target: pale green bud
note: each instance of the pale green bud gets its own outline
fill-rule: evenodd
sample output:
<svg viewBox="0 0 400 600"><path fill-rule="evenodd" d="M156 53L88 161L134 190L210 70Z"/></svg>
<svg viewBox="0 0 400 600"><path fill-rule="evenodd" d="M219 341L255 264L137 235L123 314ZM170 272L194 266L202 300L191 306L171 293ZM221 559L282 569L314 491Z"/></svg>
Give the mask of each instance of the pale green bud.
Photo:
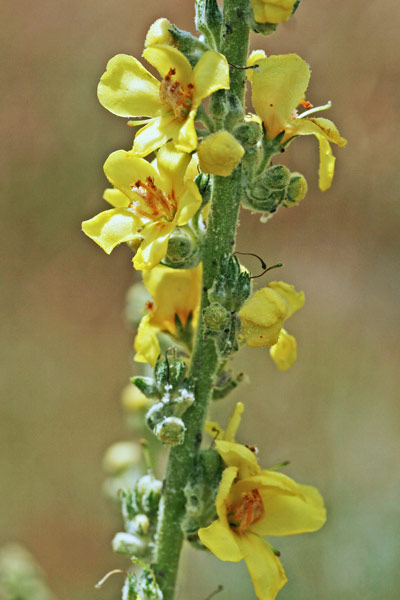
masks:
<svg viewBox="0 0 400 600"><path fill-rule="evenodd" d="M215 331L219 331L223 329L226 325L229 317L229 313L222 305L217 302L213 302L208 306L204 309L203 314L204 322L208 329Z"/></svg>
<svg viewBox="0 0 400 600"><path fill-rule="evenodd" d="M298 204L302 199L306 196L308 188L307 182L303 175L299 173L295 172L291 174L290 182L287 188L286 196L282 204L283 206L288 207Z"/></svg>
<svg viewBox="0 0 400 600"><path fill-rule="evenodd" d="M244 123L237 126L234 131L235 138L240 142L243 147L248 148L254 146L260 140L262 135L262 131L260 125L255 121L251 121Z"/></svg>
<svg viewBox="0 0 400 600"><path fill-rule="evenodd" d="M160 440L164 445L174 446L182 444L184 440L184 436L186 428L181 418L174 417L168 417L155 426L154 431L155 434Z"/></svg>
<svg viewBox="0 0 400 600"><path fill-rule="evenodd" d="M114 537L112 541L112 547L114 552L120 554L131 556L140 556L145 552L147 548L147 544L137 536L129 533L122 532L118 532Z"/></svg>

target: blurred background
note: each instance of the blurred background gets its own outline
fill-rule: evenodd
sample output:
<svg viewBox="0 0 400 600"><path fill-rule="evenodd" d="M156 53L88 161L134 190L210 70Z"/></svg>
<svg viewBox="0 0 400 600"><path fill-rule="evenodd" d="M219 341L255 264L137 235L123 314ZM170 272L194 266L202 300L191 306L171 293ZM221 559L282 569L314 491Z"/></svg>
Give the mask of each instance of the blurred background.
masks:
<svg viewBox="0 0 400 600"><path fill-rule="evenodd" d="M112 150L131 147L132 131L97 103L96 86L108 59L119 52L140 56L147 28L160 15L193 32L193 3L122 0L42 0L35 2L2 3L1 182L2 193L0 231L2 244L1 287L0 545L14 540L23 543L45 570L50 588L59 600L109 600L120 597L118 576L98 592L92 586L109 570L128 563L111 552L110 540L122 524L118 512L102 494L102 454L112 442L131 438L120 405L120 395L134 369L132 361L132 334L125 326L123 313L126 290L137 278L130 264L130 250L121 246L108 257L80 231L80 222L107 208L101 197L106 184L101 165ZM304 1L294 18L270 38L253 38L252 48L263 47L267 53L297 52L312 66L312 78L307 97L315 106L333 100L329 115L349 142L345 149L333 148L338 160L332 189L322 194L317 188L318 150L315 138L296 139L285 156L286 165L305 174L310 191L300 207L281 211L265 225L247 212L242 212L238 250L259 253L268 263L284 262L279 277L306 291L306 306L290 320L289 330L298 339L299 361L288 373L278 372L265 350L248 349L239 358L252 382L216 407L215 416L225 422L236 399L246 400L246 412L238 441L258 445L264 467L289 459L285 473L319 488L326 499L330 520L320 533L276 541L290 581L278 597L283 600L382 600L399 600L400 481L398 460L400 455L399 360L399 147L397 134L399 65L396 41L400 18L396 0L339 0L335 2ZM218 599L255 598L246 567L222 563L213 557L187 550L184 555L179 600L204 600L221 582L225 587Z"/></svg>

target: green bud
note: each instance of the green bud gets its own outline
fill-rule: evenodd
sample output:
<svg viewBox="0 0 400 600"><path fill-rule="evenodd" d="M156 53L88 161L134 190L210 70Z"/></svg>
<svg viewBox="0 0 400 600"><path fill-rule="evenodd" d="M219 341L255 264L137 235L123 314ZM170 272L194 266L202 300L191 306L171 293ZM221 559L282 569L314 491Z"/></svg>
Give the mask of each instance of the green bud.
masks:
<svg viewBox="0 0 400 600"><path fill-rule="evenodd" d="M162 490L162 482L156 479L152 473L149 473L138 480L136 487L136 494L141 506L146 514L151 514L157 512Z"/></svg>
<svg viewBox="0 0 400 600"><path fill-rule="evenodd" d="M168 244L167 253L162 263L172 268L184 269L188 269L196 267L200 260L200 246L199 241L189 225L182 227L177 227L170 236Z"/></svg>
<svg viewBox="0 0 400 600"><path fill-rule="evenodd" d="M159 398L160 394L157 388L153 379L149 377L136 376L131 379L132 384L142 392L146 398L152 399Z"/></svg>
<svg viewBox="0 0 400 600"><path fill-rule="evenodd" d="M259 124L255 121L248 121L250 122L243 123L237 126L233 132L235 137L241 144L244 148L249 148L257 144L257 143L261 138L262 134L262 130Z"/></svg>
<svg viewBox="0 0 400 600"><path fill-rule="evenodd" d="M112 548L115 553L120 554L131 556L139 556L144 554L147 548L147 544L142 540L138 537L129 533L122 532L118 532L114 537L112 541Z"/></svg>
<svg viewBox="0 0 400 600"><path fill-rule="evenodd" d="M197 38L188 32L181 29L174 25L170 25L169 32L173 39L173 44L178 50L184 54L189 61L192 67L194 67L203 54L209 49L206 45Z"/></svg>
<svg viewBox="0 0 400 600"><path fill-rule="evenodd" d="M221 261L218 275L216 277L211 288L208 292L208 296L210 303L220 303L229 313L234 312L239 310L246 299L250 296L251 290L250 279L250 275L247 270L242 270L239 262L236 256L225 255Z"/></svg>
<svg viewBox="0 0 400 600"><path fill-rule="evenodd" d="M229 313L220 303L214 302L207 307L203 310L203 316L204 322L208 329L212 331L218 331L222 329L226 326L229 317Z"/></svg>
<svg viewBox="0 0 400 600"><path fill-rule="evenodd" d="M287 187L289 184L291 175L289 169L282 165L276 165L264 171L247 189L246 196L243 202L243 206L253 211L259 212L274 213L277 209L284 201Z"/></svg>
<svg viewBox="0 0 400 600"><path fill-rule="evenodd" d="M143 536L147 535L149 531L150 523L149 519L148 518L145 514L139 514L134 518L133 523L136 528L138 533Z"/></svg>
<svg viewBox="0 0 400 600"><path fill-rule="evenodd" d="M288 207L298 204L302 199L306 196L308 188L307 182L303 175L299 173L295 172L291 174L290 182L286 191L286 196L282 204L283 206Z"/></svg>
<svg viewBox="0 0 400 600"><path fill-rule="evenodd" d="M173 417L167 417L162 421L155 426L154 431L155 434L160 440L164 445L174 446L182 444L184 440L184 436L186 428L181 418Z"/></svg>
<svg viewBox="0 0 400 600"><path fill-rule="evenodd" d="M288 168L282 165L275 165L266 170L259 178L263 183L264 189L285 189L290 181L290 172Z"/></svg>
<svg viewBox="0 0 400 600"><path fill-rule="evenodd" d="M219 49L222 41L223 25L223 19L221 11L216 0L195 0L195 23L196 29L204 35L211 49Z"/></svg>
<svg viewBox="0 0 400 600"><path fill-rule="evenodd" d="M164 390L169 391L178 388L182 383L185 377L186 371L186 363L175 356L174 354L170 353L166 359L160 356L157 360L154 370L155 383L159 391L162 394Z"/></svg>
<svg viewBox="0 0 400 600"><path fill-rule="evenodd" d="M122 591L122 600L137 600L138 596L142 600L163 600L163 595L156 582L154 574L150 569L145 568L139 576L131 573L126 577Z"/></svg>

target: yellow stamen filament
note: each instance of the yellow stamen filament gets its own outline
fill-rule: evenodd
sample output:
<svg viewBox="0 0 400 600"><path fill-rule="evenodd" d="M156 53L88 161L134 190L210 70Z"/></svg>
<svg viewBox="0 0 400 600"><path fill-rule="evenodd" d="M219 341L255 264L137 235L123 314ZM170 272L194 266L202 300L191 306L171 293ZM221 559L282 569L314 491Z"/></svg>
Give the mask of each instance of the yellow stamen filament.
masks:
<svg viewBox="0 0 400 600"><path fill-rule="evenodd" d="M130 207L135 209L135 212L145 217L153 218L158 218L164 216L169 220L173 220L177 209L177 203L173 189L169 195L168 195L156 186L152 177L147 177L144 183L140 179L133 184L131 186L132 191L139 195L144 201L144 203L131 203Z"/></svg>
<svg viewBox="0 0 400 600"><path fill-rule="evenodd" d="M161 83L159 93L161 102L167 106L174 114L175 118L183 122L187 117L190 111L192 105L194 85L190 83L185 86L172 78L176 73L175 69L171 68Z"/></svg>
<svg viewBox="0 0 400 600"><path fill-rule="evenodd" d="M236 532L244 532L253 524L260 520L265 513L262 499L257 489L254 489L250 492L244 493L239 503L232 507L228 507L228 520L230 525L234 528Z"/></svg>

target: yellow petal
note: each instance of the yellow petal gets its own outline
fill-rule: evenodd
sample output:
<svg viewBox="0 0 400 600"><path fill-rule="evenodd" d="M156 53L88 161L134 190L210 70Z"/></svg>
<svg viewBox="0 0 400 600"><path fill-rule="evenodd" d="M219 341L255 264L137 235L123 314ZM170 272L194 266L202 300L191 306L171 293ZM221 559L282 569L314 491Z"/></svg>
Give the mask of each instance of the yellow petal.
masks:
<svg viewBox="0 0 400 600"><path fill-rule="evenodd" d="M296 292L294 286L286 283L282 281L273 281L268 284L268 287L276 291L281 296L285 299L288 307L288 312L287 317L291 316L298 310L304 306L305 298L304 292Z"/></svg>
<svg viewBox="0 0 400 600"><path fill-rule="evenodd" d="M205 173L209 173L224 176L229 176L233 170L239 163L244 154L244 150L241 145L228 131L222 130L206 137L199 145L197 151L201 170Z"/></svg>
<svg viewBox="0 0 400 600"><path fill-rule="evenodd" d="M239 478L244 479L258 474L261 470L258 464L257 459L253 452L244 445L224 440L217 440L215 443L217 450L224 462L229 467L236 467L238 470Z"/></svg>
<svg viewBox="0 0 400 600"><path fill-rule="evenodd" d="M295 54L271 56L258 61L259 68L253 72L252 81L252 101L257 113L264 122L268 137L272 139L283 130L291 120L293 112L304 97L310 78L310 70L306 63Z"/></svg>
<svg viewBox="0 0 400 600"><path fill-rule="evenodd" d="M254 17L256 22L263 23L267 22L277 24L287 21L291 17L296 0L251 0L251 4L254 12Z"/></svg>
<svg viewBox="0 0 400 600"><path fill-rule="evenodd" d="M184 186L184 190L182 195L179 200L179 206L178 211L176 216L178 225L181 226L186 224L196 213L201 206L202 198L196 184L192 181L186 181Z"/></svg>
<svg viewBox="0 0 400 600"><path fill-rule="evenodd" d="M132 191L131 187L139 180L146 180L147 177L158 178L158 172L145 160L136 156L131 152L120 150L110 154L104 165L104 172L109 181L131 201L136 203L144 201L139 195Z"/></svg>
<svg viewBox="0 0 400 600"><path fill-rule="evenodd" d="M173 138L179 133L179 123L175 120L174 116L169 113L166 113L152 120L137 132L134 140L133 153L138 157L144 157L156 150Z"/></svg>
<svg viewBox="0 0 400 600"><path fill-rule="evenodd" d="M181 152L191 153L196 149L197 145L197 135L195 126L196 108L193 108L184 122L178 125L177 133L174 137L174 142L177 150Z"/></svg>
<svg viewBox="0 0 400 600"><path fill-rule="evenodd" d="M190 313L195 311L200 301L201 287L202 267L201 264L194 269L175 269L160 265L151 270L143 272L143 281L154 301L155 306L151 318L152 323L164 331L175 332L174 316L177 314L184 325Z"/></svg>
<svg viewBox="0 0 400 600"><path fill-rule="evenodd" d="M243 412L244 412L244 406L242 402L237 402L232 415L230 419L223 437L224 440L230 442L234 442L236 433L240 425Z"/></svg>
<svg viewBox="0 0 400 600"><path fill-rule="evenodd" d="M108 62L106 71L101 78L98 87L98 97L101 104L114 114L124 117L146 116L153 117L161 113L162 105L159 95L159 88L160 84L141 64L137 59L129 55L121 54L114 57Z"/></svg>
<svg viewBox="0 0 400 600"><path fill-rule="evenodd" d="M108 254L119 244L124 242L131 241L138 238L137 229L140 224L131 211L123 208L116 208L101 213L89 220L82 222L82 229L86 235L94 241Z"/></svg>
<svg viewBox="0 0 400 600"><path fill-rule="evenodd" d="M229 65L224 55L211 50L204 53L196 65L193 70L193 77L194 89L193 102L196 107L200 104L202 99L207 97L219 89L229 89Z"/></svg>
<svg viewBox="0 0 400 600"><path fill-rule="evenodd" d="M270 348L270 355L278 368L283 371L288 369L297 361L297 343L295 337L289 334L282 328L277 343Z"/></svg>
<svg viewBox="0 0 400 600"><path fill-rule="evenodd" d="M247 491L247 489L257 488L262 498L265 514L259 521L251 525L251 531L261 536L283 536L315 531L321 528L326 521L326 512L322 498L316 487L299 484L283 474L269 471L263 471L258 475L250 478L246 481L244 486L238 488L238 492Z"/></svg>
<svg viewBox="0 0 400 600"><path fill-rule="evenodd" d="M174 79L184 86L192 81L192 69L188 60L178 49L166 44L161 44L146 48L143 53L143 57L154 67L157 69L163 79L169 73L170 69L175 69Z"/></svg>
<svg viewBox="0 0 400 600"><path fill-rule="evenodd" d="M169 238L175 226L171 222L156 221L144 227L140 234L143 239L133 260L133 265L136 270L146 270L154 268L166 256Z"/></svg>
<svg viewBox="0 0 400 600"><path fill-rule="evenodd" d="M223 561L238 562L243 559L243 554L237 543L237 538L232 531L229 526L225 526L218 520L212 523L209 527L199 529L198 534L201 541L216 557Z"/></svg>
<svg viewBox="0 0 400 600"><path fill-rule="evenodd" d="M163 186L164 191L168 193L173 190L179 195L183 190L185 173L191 159L190 155L177 151L175 147L172 143L168 143L160 148L160 149L157 153L157 160L156 165L161 177L165 182Z"/></svg>
<svg viewBox="0 0 400 600"><path fill-rule="evenodd" d="M157 334L160 329L150 322L150 315L145 315L141 320L134 343L134 348L136 352L134 359L136 362L149 363L153 368L160 353L160 346L157 338Z"/></svg>
<svg viewBox="0 0 400 600"><path fill-rule="evenodd" d="M269 544L256 535L249 534L245 534L238 537L239 546L244 555L247 567L254 586L258 600L274 600L279 592L286 584L287 580L284 570L279 560L275 555Z"/></svg>
<svg viewBox="0 0 400 600"><path fill-rule="evenodd" d="M169 30L170 30L172 26L169 20L165 18L159 18L151 25L146 35L144 47L146 48L152 45L159 44L173 44L174 39Z"/></svg>
<svg viewBox="0 0 400 600"><path fill-rule="evenodd" d="M316 136L318 140L319 144L319 154L320 158L319 169L319 187L321 191L325 191L330 188L331 184L334 174L335 163L336 159L333 154L331 148L329 141L321 135L317 134Z"/></svg>
<svg viewBox="0 0 400 600"><path fill-rule="evenodd" d="M249 346L258 347L271 346L277 342L282 325L288 314L288 306L285 299L277 292L270 287L266 287L254 293L244 304L239 313L242 329L246 342Z"/></svg>
<svg viewBox="0 0 400 600"><path fill-rule="evenodd" d="M230 528L228 523L227 516L227 503L228 497L231 491L232 486L238 474L238 469L234 466L230 466L223 471L217 494L216 501L216 510L219 518L222 524L226 527Z"/></svg>
<svg viewBox="0 0 400 600"><path fill-rule="evenodd" d="M267 56L264 50L255 50L250 53L250 54L248 58L247 65L249 67L253 67L258 64L259 60L267 58ZM247 70L247 77L250 82L252 81L252 80L254 69L253 70L252 68Z"/></svg>
<svg viewBox="0 0 400 600"><path fill-rule="evenodd" d="M130 201L126 195L118 189L114 188L109 188L105 190L103 195L103 199L107 201L109 204L115 208L128 208Z"/></svg>

